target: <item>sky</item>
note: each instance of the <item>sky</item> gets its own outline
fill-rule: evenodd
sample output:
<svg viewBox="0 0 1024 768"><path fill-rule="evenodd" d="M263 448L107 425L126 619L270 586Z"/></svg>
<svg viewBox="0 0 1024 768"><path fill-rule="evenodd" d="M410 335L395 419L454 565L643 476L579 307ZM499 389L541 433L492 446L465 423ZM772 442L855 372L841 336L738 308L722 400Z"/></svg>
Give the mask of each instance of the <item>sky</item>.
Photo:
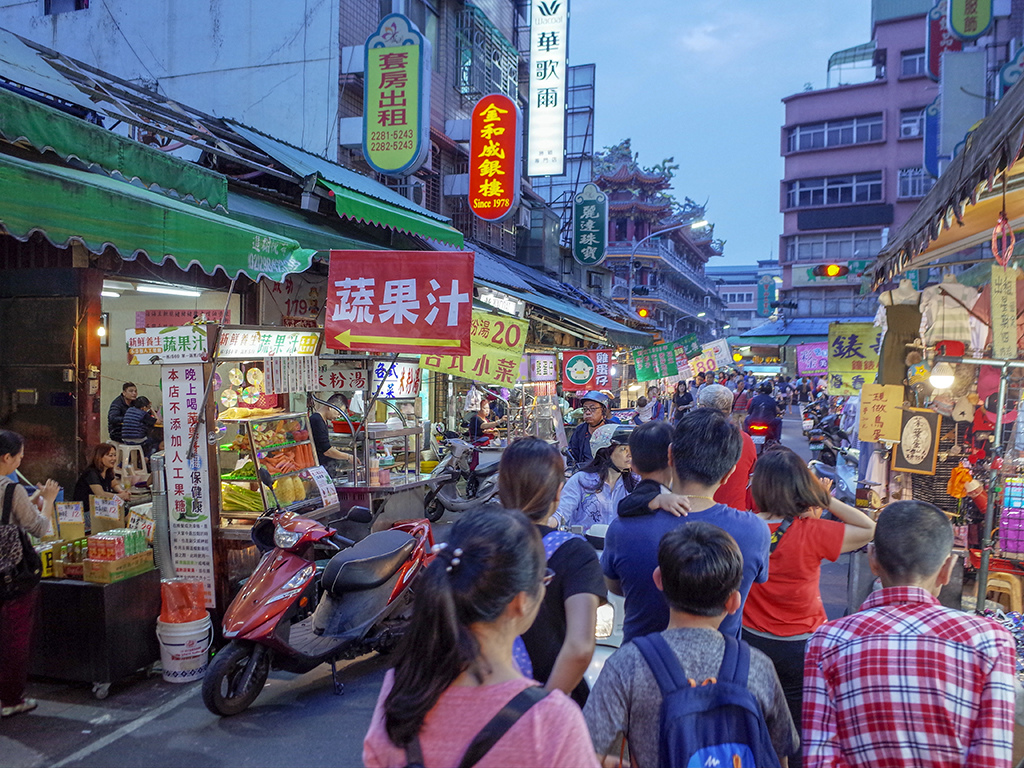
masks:
<svg viewBox="0 0 1024 768"><path fill-rule="evenodd" d="M596 63L595 150L629 139L641 165L651 166L671 156L679 166L672 191L680 202L686 197L707 205L707 217L715 226L715 237L726 241L724 255L709 262L709 266L750 264L776 255L783 221L779 208L779 185L785 168L780 153L780 131L785 115L781 98L805 89L807 82L815 89L824 88L830 54L871 40L869 0L631 0L575 0L570 6L570 65Z"/></svg>

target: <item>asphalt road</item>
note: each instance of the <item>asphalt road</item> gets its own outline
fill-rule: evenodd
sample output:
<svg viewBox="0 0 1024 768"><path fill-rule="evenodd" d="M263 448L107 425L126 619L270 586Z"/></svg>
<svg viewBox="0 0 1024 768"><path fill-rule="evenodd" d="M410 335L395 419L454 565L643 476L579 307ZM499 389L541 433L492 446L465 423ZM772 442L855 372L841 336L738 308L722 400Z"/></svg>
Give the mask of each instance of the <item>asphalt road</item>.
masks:
<svg viewBox="0 0 1024 768"><path fill-rule="evenodd" d="M352 662L339 673L346 686L342 695L335 695L327 666L301 676L273 672L265 689L250 709L232 718L219 718L209 713L202 703L198 684L168 684L158 676L140 675L111 688L109 699L95 701L88 685L35 680L30 683L29 694L41 702L34 713L0 721L0 765L9 768L85 766L361 766L361 747L388 661L377 657ZM845 604L846 565L842 562L823 567L822 582L823 599L830 617L841 615ZM784 421L783 444L810 458L797 416Z"/></svg>

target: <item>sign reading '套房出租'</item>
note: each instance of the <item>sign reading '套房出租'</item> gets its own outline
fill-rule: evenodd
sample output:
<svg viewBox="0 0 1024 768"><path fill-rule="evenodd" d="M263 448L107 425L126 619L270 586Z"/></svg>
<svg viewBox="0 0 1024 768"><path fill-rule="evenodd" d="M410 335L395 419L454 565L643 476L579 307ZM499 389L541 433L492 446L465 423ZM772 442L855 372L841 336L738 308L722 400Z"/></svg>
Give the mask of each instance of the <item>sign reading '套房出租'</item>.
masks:
<svg viewBox="0 0 1024 768"><path fill-rule="evenodd" d="M389 14L382 19L377 29L367 40L365 46L363 136L363 154L369 165L378 172L402 177L415 172L425 162L429 152L430 43L407 17L400 14Z"/></svg>

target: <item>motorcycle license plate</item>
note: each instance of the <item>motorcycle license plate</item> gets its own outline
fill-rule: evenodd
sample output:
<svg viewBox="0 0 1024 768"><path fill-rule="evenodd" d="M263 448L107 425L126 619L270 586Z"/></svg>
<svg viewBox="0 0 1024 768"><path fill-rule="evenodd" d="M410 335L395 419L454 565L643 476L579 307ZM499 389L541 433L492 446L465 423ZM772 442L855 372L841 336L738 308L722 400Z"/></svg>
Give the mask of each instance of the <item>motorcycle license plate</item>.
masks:
<svg viewBox="0 0 1024 768"><path fill-rule="evenodd" d="M753 444L758 445L764 444L766 439L765 435L753 435L752 440Z"/></svg>
<svg viewBox="0 0 1024 768"><path fill-rule="evenodd" d="M808 448L812 451L819 451L823 450L824 445L821 443L811 443Z"/></svg>
<svg viewBox="0 0 1024 768"><path fill-rule="evenodd" d="M806 431L812 428L814 423L812 419L805 419L802 423L802 429Z"/></svg>

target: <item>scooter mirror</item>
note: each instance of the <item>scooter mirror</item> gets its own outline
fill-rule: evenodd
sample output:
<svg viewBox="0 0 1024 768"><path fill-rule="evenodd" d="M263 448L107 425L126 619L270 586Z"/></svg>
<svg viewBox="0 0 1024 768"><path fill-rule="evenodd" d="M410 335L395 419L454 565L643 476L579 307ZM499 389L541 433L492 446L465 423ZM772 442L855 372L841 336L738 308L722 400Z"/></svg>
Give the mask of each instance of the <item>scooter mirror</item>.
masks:
<svg viewBox="0 0 1024 768"><path fill-rule="evenodd" d="M348 512L345 519L350 522L363 523L371 523L373 518L372 512L368 508L360 506L353 506Z"/></svg>
<svg viewBox="0 0 1024 768"><path fill-rule="evenodd" d="M266 468L262 467L259 470L259 477L262 483L267 486L272 488L273 484L272 476Z"/></svg>

